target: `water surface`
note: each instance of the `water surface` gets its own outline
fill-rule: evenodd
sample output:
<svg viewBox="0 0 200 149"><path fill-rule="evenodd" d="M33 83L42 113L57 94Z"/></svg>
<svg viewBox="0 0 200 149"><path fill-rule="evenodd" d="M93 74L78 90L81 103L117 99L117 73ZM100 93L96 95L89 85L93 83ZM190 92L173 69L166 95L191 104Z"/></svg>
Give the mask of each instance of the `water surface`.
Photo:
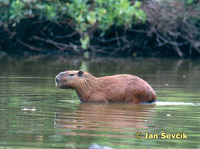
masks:
<svg viewBox="0 0 200 149"><path fill-rule="evenodd" d="M21 58L17 57L0 57L0 148L68 148L81 148L85 149L90 147L95 144L101 146L105 146L118 149L147 148L200 148L200 115L200 60L194 60L155 59L125 59L97 58L86 61L79 58L72 58L57 56L52 57L37 56L33 57L25 57ZM99 77L104 75L123 74L131 74L139 76L148 82L156 90L158 103L144 105L146 104L137 105L113 103L109 104L80 103L76 93L72 90L61 90L55 87L54 82L54 78L60 71L81 69L86 70ZM187 134L187 139L163 139L159 137L158 139L144 139L146 133L158 134L160 135L164 130L166 134L175 134L183 132ZM140 139L135 137L139 132L143 135Z"/></svg>

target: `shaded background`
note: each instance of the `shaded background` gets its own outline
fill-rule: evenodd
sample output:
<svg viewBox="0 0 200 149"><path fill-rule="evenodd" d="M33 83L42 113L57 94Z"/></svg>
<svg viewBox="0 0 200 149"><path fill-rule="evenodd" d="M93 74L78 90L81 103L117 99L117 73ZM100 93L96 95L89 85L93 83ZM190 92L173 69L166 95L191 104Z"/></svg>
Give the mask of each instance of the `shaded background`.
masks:
<svg viewBox="0 0 200 149"><path fill-rule="evenodd" d="M0 3L0 46L1 54L53 54L80 55L87 58L94 55L126 57L180 57L185 58L190 57L194 58L199 57L200 49L200 10L200 2L197 0L175 0L171 1L165 0L144 0L140 1L116 0L110 0L106 1L98 0L54 0L50 1L38 0L2 0Z"/></svg>

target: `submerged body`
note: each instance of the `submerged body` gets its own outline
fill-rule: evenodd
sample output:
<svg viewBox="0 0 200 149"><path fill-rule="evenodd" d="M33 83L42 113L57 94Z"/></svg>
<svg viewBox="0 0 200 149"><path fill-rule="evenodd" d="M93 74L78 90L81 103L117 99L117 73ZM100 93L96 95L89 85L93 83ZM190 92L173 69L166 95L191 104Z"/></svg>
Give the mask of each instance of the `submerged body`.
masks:
<svg viewBox="0 0 200 149"><path fill-rule="evenodd" d="M77 93L82 103L83 102L128 102L137 104L139 103L154 102L156 99L156 93L148 83L142 79L138 77L131 75L124 74L120 75L107 76L98 78L91 75L90 73L81 71L67 71L59 73L56 77L56 86L61 88L64 89L74 89Z"/></svg>

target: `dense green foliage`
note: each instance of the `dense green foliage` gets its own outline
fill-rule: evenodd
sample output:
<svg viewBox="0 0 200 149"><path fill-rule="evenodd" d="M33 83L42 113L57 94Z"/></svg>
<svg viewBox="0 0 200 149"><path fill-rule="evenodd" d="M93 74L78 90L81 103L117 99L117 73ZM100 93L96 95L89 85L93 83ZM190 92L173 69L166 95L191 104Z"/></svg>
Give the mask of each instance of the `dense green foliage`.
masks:
<svg viewBox="0 0 200 149"><path fill-rule="evenodd" d="M146 16L144 12L140 9L141 3L142 2L136 1L134 5L131 5L129 1L127 0L117 0L119 1L113 0L104 1L102 0L97 0L91 5L87 4L88 0L74 0L72 3L67 5L69 15L73 20L76 25L76 30L78 30L81 35L81 44L83 49L87 49L88 48L87 44L89 43L89 35L87 34L87 30L88 30L94 26L97 25L97 27L104 31L105 30L109 28L110 26L115 25L119 26L122 25L128 26L130 27L133 21L133 17L135 16L135 19L142 20L140 21L144 21L146 20Z"/></svg>
<svg viewBox="0 0 200 149"><path fill-rule="evenodd" d="M136 55L139 53L150 53L154 52L165 53L163 49L173 49L176 54L181 57L185 55L196 55L200 53L199 32L200 16L199 12L200 6L200 2L193 0L181 0L169 1L165 0L161 1L151 0L146 1L112 0L59 0L0 0L0 31L6 33L0 37L0 49L2 49L2 45L13 37L17 38L20 43L24 45L28 45L34 40L39 40L51 44L62 51L69 47L76 53L82 53L87 50L95 52L105 53L109 55L114 55L117 53L124 53ZM42 33L42 38L40 33L27 33L33 36L27 39L29 42L21 41L24 36L19 37L18 30L22 31L20 24L27 19L33 19L32 22L41 22L37 25L45 24L48 20L52 25L46 25L38 30L48 30L49 33ZM74 35L78 35L70 41L56 41L52 38L61 26L63 28L71 27L65 34ZM27 25L30 27L28 30L36 31L35 27ZM108 49L108 45L113 48ZM25 36L27 32L23 31ZM152 35L151 40L148 39ZM31 50L36 49L39 51L36 47ZM49 29L50 26L54 29ZM64 34L64 29L62 29Z"/></svg>
<svg viewBox="0 0 200 149"><path fill-rule="evenodd" d="M37 16L37 15L44 19L56 22L64 21L68 17L70 17L76 27L76 30L80 33L81 37L80 39L83 50L88 48L88 44L90 40L90 35L86 32L94 26L104 31L108 29L110 26L115 25L119 26L122 25L128 26L130 27L132 23L138 20L143 22L146 20L146 16L144 12L141 8L141 2L137 1L133 5L127 0L107 0L109 1L97 0L92 3L88 0L74 0L71 2L66 2L62 0L58 0L50 1L44 4L44 1L30 0L12 0L14 1L5 0L3 4L4 8L8 9L6 13L5 13L3 8L0 15L4 17L0 20L1 23L6 22L12 23L13 26L16 26L16 23L20 23L20 19L27 18Z"/></svg>

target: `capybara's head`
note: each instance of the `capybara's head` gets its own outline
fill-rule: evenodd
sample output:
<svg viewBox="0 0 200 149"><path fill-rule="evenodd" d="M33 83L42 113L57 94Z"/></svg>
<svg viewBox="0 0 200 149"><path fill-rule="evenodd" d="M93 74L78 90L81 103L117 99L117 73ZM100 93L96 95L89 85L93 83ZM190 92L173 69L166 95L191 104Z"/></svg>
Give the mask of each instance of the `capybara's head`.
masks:
<svg viewBox="0 0 200 149"><path fill-rule="evenodd" d="M76 88L77 85L81 85L84 79L84 73L81 69L80 71L71 70L69 71L65 71L58 74L55 79L55 85L60 88L63 89L72 89Z"/></svg>

